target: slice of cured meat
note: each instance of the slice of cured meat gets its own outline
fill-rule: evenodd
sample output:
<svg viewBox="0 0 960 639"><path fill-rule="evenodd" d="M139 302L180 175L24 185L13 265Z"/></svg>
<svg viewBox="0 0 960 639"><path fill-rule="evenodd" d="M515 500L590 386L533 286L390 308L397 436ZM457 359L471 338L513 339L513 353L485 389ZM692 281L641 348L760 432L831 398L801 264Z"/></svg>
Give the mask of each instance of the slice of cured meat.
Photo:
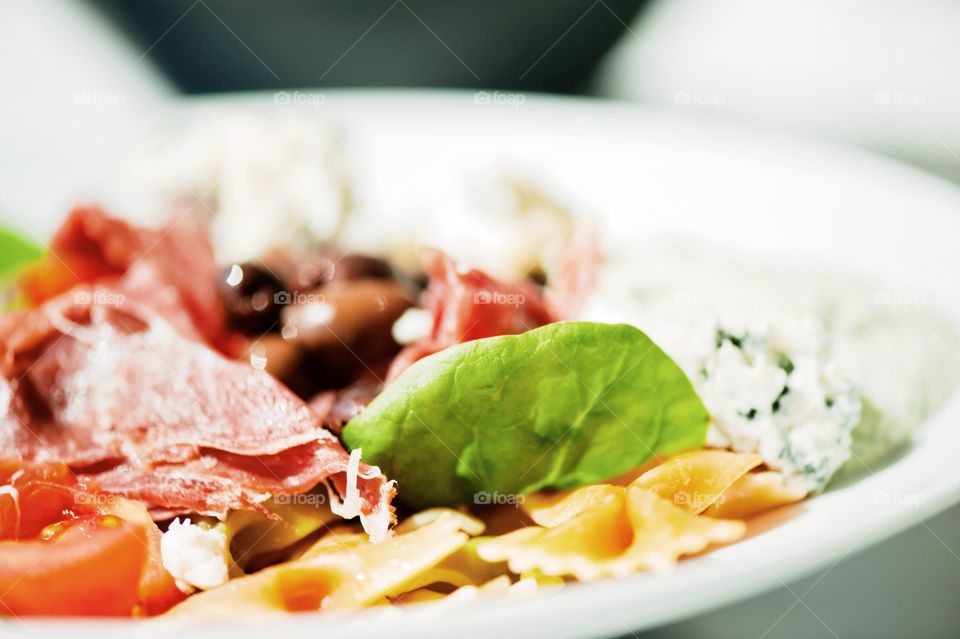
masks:
<svg viewBox="0 0 960 639"><path fill-rule="evenodd" d="M225 315L216 290L218 267L206 231L194 216L185 215L175 218L163 228L155 229L136 226L122 219L110 217L97 207L76 207L69 214L51 241L47 257L24 271L19 281L27 299L37 305L70 289L77 284L110 281L126 275L128 291L142 290L146 283L151 294L140 296L141 301L155 307L158 311L171 313L170 319L182 325L180 318L186 314L199 334L222 349L228 340L224 328Z"/></svg>
<svg viewBox="0 0 960 639"><path fill-rule="evenodd" d="M478 270L462 266L443 253L433 250L425 253L424 266L430 281L425 296L425 306L433 315L434 321L431 337L434 342L450 345L492 336L521 333L555 320L544 302L539 288L531 281L526 280L510 283L501 282Z"/></svg>
<svg viewBox="0 0 960 639"><path fill-rule="evenodd" d="M359 489L360 513L386 512L393 490L377 469L360 464L355 470L356 487L347 486L351 459L307 405L267 373L229 359L184 334L158 312L117 288L79 286L35 308L0 317L0 450L12 452L27 461L62 461L79 473L95 475L103 489L143 500L157 516L191 512L222 515L230 508L257 508L266 495L302 492L329 478L342 494Z"/></svg>
<svg viewBox="0 0 960 639"><path fill-rule="evenodd" d="M417 360L449 346L482 338L521 333L556 320L545 302L541 291L535 283L526 280L513 283L501 282L478 270L462 266L440 251L428 250L424 257L424 269L429 278L429 284L424 296L424 305L434 318L431 333L425 340L412 344L399 353L390 367L387 382L391 381Z"/></svg>

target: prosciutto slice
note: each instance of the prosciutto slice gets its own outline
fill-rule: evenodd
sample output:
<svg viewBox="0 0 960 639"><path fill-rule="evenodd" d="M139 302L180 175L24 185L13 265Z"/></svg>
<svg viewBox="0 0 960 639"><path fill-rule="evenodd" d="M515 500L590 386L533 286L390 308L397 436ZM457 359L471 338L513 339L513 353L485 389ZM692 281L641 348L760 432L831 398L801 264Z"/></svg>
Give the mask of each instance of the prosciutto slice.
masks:
<svg viewBox="0 0 960 639"><path fill-rule="evenodd" d="M478 270L464 267L439 250L428 250L424 256L423 267L430 280L424 296L424 305L434 318L431 333L425 340L412 344L399 353L389 369L387 383L391 381L417 360L452 345L487 337L521 333L556 320L535 283L526 280L512 283L501 282Z"/></svg>
<svg viewBox="0 0 960 639"><path fill-rule="evenodd" d="M264 509L261 502L269 495L305 492L328 478L345 496L350 457L304 402L267 373L226 358L190 336L153 307L142 301L126 279L115 285L78 286L39 307L0 317L0 449L28 461L62 461L81 475L94 475L103 489L144 501L157 518L192 512L222 516L230 509ZM368 515L388 509L393 490L377 469L360 464L357 474L362 513Z"/></svg>
<svg viewBox="0 0 960 639"><path fill-rule="evenodd" d="M194 216L184 215L176 218L162 228L156 229L135 226L124 220L108 216L101 208L80 206L72 209L52 240L46 259L27 269L21 277L21 286L27 298L35 304L39 304L82 283L93 284L125 276L127 293L137 288L150 293L137 297L179 326L182 331L195 332L222 350L233 352L236 340L227 335L224 328L225 315L216 290L218 267L206 230Z"/></svg>

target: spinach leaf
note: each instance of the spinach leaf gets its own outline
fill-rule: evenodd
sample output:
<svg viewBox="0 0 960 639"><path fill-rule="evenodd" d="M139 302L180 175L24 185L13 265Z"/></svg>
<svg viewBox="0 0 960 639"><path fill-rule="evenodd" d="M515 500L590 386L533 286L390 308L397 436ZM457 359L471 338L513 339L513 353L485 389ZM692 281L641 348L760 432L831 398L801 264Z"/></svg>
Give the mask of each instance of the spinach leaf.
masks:
<svg viewBox="0 0 960 639"><path fill-rule="evenodd" d="M44 252L42 247L26 239L12 230L0 226L0 285L14 278L24 266L40 258Z"/></svg>
<svg viewBox="0 0 960 639"><path fill-rule="evenodd" d="M390 478L398 480L400 500L414 507L490 501L502 496L529 493L545 487L568 488L613 477L638 466L653 455L704 445L708 414L682 370L642 332L632 326L563 321L518 335L489 338L451 347L415 363L343 429L343 439L350 449L363 448L363 461L380 466Z"/></svg>

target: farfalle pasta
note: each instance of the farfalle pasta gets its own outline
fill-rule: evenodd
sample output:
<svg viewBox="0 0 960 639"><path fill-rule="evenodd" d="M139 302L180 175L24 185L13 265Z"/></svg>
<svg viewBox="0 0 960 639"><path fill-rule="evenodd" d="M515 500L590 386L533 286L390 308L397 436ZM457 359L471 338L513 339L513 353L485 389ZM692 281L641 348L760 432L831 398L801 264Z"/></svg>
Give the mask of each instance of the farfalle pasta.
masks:
<svg viewBox="0 0 960 639"><path fill-rule="evenodd" d="M299 612L332 608L355 609L377 604L389 597L405 592L417 577L434 566L466 543L469 537L461 530L461 522L451 516L443 516L424 526L408 533L396 535L382 543L372 543L362 536L348 533L336 533L323 539L298 559L272 566L252 575L236 578L215 589L195 595L174 608L168 614L205 618L224 619L284 612ZM355 579L358 574L364 575L364 579Z"/></svg>
<svg viewBox="0 0 960 639"><path fill-rule="evenodd" d="M669 458L662 463L646 471L630 484L635 487L647 489L679 506L690 513L699 514L717 502L723 500L728 489L748 472L761 464L763 460L759 455L736 453L723 450L706 449L685 452Z"/></svg>
<svg viewBox="0 0 960 639"><path fill-rule="evenodd" d="M401 534L406 534L429 525L440 518L451 518L458 522L461 530L475 537L469 540L434 566L419 575L409 587L410 591L431 592L442 595L452 588L482 587L508 575L505 565L486 562L477 555L476 546L486 528L485 522L478 518L457 510L442 508L432 508L412 515L397 526L395 532Z"/></svg>
<svg viewBox="0 0 960 639"><path fill-rule="evenodd" d="M723 499L710 505L703 513L710 516L748 519L774 508L802 500L807 494L806 487L801 483L789 480L781 472L768 471L744 474L722 494Z"/></svg>
<svg viewBox="0 0 960 639"><path fill-rule="evenodd" d="M587 486L561 495L532 496L524 506L536 525L478 543L478 555L489 561L505 561L515 574L537 569L547 575L563 575L587 581L644 570L668 571L681 556L698 553L713 545L733 542L742 537L746 529L742 521L720 518L724 512L756 514L764 509L802 498L802 494L791 492L774 481L775 473L760 473L761 480L747 479L749 471L762 463L758 456L713 450L698 450L677 455L648 470L625 487L609 484ZM700 513L712 509L721 515L704 517ZM732 493L730 506L723 510L728 492Z"/></svg>
<svg viewBox="0 0 960 639"><path fill-rule="evenodd" d="M479 544L478 555L489 561L506 561L513 572L540 571L548 575L567 575L582 581L594 581L603 577L620 576L642 570L666 571L680 556L699 552L712 544L732 542L740 538L746 529L742 522L716 519L693 515L651 491L631 485L626 488L615 486L593 486L575 491L559 503L550 507L550 515L539 520L557 525L553 527L528 527ZM553 517L559 510L561 518Z"/></svg>
<svg viewBox="0 0 960 639"><path fill-rule="evenodd" d="M414 513L399 523L388 541L373 543L352 525L334 526L309 546L294 546L288 561L247 576L237 577L223 586L195 596L176 607L170 614L217 618L268 613L444 601L445 607L454 607L483 596L527 593L543 588L559 587L569 578L587 582L641 571L668 572L680 558L740 539L747 529L742 519L802 498L805 492L776 472L753 472L762 462L756 455L716 450L691 450L649 465L627 485L593 484L562 493L534 493L520 503L523 513L534 523L496 536L485 536L487 514L501 530L504 526L503 509L487 509L474 514L462 509L433 508ZM237 531L263 530L268 534L257 547L263 550L295 541L319 522L296 519L296 509L282 509L292 526L261 520L228 520ZM350 578L364 573L363 581Z"/></svg>

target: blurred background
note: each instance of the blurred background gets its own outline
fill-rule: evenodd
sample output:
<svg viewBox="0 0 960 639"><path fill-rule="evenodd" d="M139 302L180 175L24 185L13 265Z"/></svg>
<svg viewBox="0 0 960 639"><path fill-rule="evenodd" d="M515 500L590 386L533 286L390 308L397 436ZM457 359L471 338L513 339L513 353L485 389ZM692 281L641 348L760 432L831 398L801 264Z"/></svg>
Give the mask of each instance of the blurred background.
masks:
<svg viewBox="0 0 960 639"><path fill-rule="evenodd" d="M34 186L53 175L75 194L97 179L100 168L72 150L93 135L105 149L124 138L166 101L179 95L302 87L440 87L588 95L692 112L726 121L753 122L880 152L952 180L960 180L960 3L947 0L781 0L544 0L467 2L460 0L273 0L0 0L0 69L4 80L0 132L0 208L27 211L60 205L52 190L38 193ZM960 509L954 509L892 540L847 559L825 573L743 604L656 631L656 637L760 637L957 636L960 620L955 598L960 582Z"/></svg>

